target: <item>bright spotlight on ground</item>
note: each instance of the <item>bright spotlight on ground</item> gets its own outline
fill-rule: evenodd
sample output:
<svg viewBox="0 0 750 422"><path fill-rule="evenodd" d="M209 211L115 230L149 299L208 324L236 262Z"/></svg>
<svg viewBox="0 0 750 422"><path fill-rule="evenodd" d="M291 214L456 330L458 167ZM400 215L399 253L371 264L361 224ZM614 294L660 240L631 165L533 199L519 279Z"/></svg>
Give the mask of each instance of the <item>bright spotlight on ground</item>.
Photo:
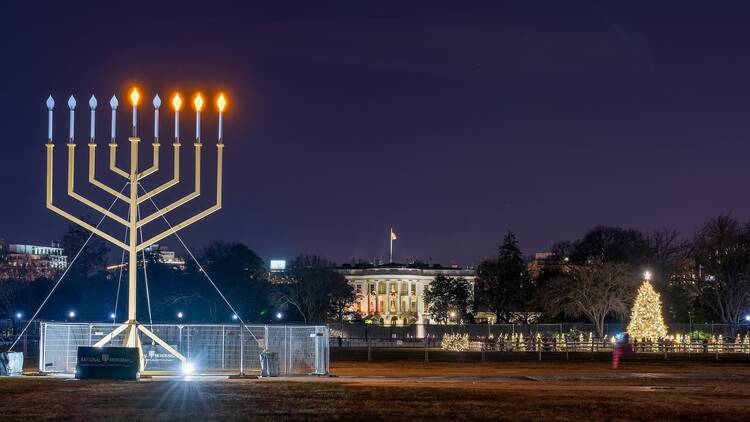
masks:
<svg viewBox="0 0 750 422"><path fill-rule="evenodd" d="M185 363L182 367L182 371L184 375L191 375L194 371L195 368L194 368L193 364L189 363Z"/></svg>

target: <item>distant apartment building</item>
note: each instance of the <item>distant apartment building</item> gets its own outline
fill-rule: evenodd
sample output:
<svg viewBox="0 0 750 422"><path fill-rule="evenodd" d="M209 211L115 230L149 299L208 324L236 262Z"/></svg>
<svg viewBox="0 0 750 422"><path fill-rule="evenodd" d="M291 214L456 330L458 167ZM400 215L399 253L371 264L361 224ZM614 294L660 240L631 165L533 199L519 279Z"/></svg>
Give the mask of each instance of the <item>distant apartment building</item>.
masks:
<svg viewBox="0 0 750 422"><path fill-rule="evenodd" d="M176 269L183 270L185 269L186 263L182 257L178 257L175 252L162 245L156 244L146 247L146 253L151 253L156 254L157 260L161 263Z"/></svg>
<svg viewBox="0 0 750 422"><path fill-rule="evenodd" d="M0 279L15 279L31 281L43 277L52 278L67 267L67 258L62 247L54 241L51 246L28 245L22 244L8 244L7 247L3 243L4 254L4 258L0 266Z"/></svg>

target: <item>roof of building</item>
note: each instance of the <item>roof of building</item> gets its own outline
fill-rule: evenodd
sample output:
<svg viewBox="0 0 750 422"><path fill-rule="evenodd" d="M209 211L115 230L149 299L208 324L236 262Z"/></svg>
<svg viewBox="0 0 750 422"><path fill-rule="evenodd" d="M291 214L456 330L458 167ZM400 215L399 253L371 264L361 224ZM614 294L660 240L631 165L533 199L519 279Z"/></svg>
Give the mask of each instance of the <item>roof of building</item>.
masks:
<svg viewBox="0 0 750 422"><path fill-rule="evenodd" d="M362 263L358 264L346 264L336 269L342 274L351 276L362 275L410 275L433 276L441 274L456 276L473 277L475 274L475 270L471 268L445 267L438 264L413 263L409 264L397 263L391 263L379 265Z"/></svg>

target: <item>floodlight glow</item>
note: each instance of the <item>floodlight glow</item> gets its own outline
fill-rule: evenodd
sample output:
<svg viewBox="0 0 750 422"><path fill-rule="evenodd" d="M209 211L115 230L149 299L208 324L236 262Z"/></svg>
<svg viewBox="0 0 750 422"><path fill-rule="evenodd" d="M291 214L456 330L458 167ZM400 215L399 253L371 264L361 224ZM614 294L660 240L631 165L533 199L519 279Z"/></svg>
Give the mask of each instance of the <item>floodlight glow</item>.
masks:
<svg viewBox="0 0 750 422"><path fill-rule="evenodd" d="M455 318L456 314L455 312L451 311L449 315L451 318Z"/></svg>
<svg viewBox="0 0 750 422"><path fill-rule="evenodd" d="M116 317L117 316L113 313L110 314L110 319L115 319Z"/></svg>
<svg viewBox="0 0 750 422"><path fill-rule="evenodd" d="M75 318L76 314L75 311L70 311L68 314L69 318Z"/></svg>
<svg viewBox="0 0 750 422"><path fill-rule="evenodd" d="M184 375L190 375L194 372L194 368L195 369L193 364L186 362L182 367L182 371Z"/></svg>
<svg viewBox="0 0 750 422"><path fill-rule="evenodd" d="M22 313L21 312L17 312L16 314L16 318L19 319L23 318L22 317Z"/></svg>
<svg viewBox="0 0 750 422"><path fill-rule="evenodd" d="M281 319L282 317L283 316L281 312L278 312L276 315L277 320L278 319Z"/></svg>
<svg viewBox="0 0 750 422"><path fill-rule="evenodd" d="M745 318L746 321L750 322L750 315L746 315Z"/></svg>
<svg viewBox="0 0 750 422"><path fill-rule="evenodd" d="M238 320L238 315L234 314L232 316L233 321L234 320Z"/></svg>
<svg viewBox="0 0 750 422"><path fill-rule="evenodd" d="M183 318L184 315L183 312L181 312L181 311L177 313L177 318L181 318L179 319Z"/></svg>

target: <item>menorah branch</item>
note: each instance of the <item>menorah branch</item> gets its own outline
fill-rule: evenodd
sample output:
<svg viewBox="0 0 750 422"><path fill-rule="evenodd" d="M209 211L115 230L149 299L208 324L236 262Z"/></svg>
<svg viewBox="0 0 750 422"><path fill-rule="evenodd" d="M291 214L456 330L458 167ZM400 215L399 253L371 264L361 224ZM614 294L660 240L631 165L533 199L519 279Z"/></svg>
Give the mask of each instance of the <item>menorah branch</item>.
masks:
<svg viewBox="0 0 750 422"><path fill-rule="evenodd" d="M173 178L169 181L144 194L144 195L139 196L138 200L139 204L178 184L180 181L180 150L181 144L177 142L173 143L174 157L174 166L173 164L174 173Z"/></svg>
<svg viewBox="0 0 750 422"><path fill-rule="evenodd" d="M216 179L217 183L216 192L216 204L213 206L176 225L172 226L163 232L141 243L137 247L137 251L140 251L149 246L183 229L217 211L222 208L222 180L223 158L223 144L217 144L217 174ZM157 213L161 216L165 215L159 209Z"/></svg>
<svg viewBox="0 0 750 422"><path fill-rule="evenodd" d="M152 144L153 148L153 161L152 166L137 175L137 180L141 180L146 177L158 171L159 167L159 156L160 144L155 142Z"/></svg>
<svg viewBox="0 0 750 422"><path fill-rule="evenodd" d="M82 220L59 208L53 204L53 152L54 144L50 144L46 144L47 152L46 190L46 207L61 216L112 243L117 247L127 249L128 245L101 230Z"/></svg>
<svg viewBox="0 0 750 422"><path fill-rule="evenodd" d="M110 154L109 161L110 166L110 170L119 175L130 181L130 177L129 173L121 169L116 166L116 155L117 143L109 143Z"/></svg>
<svg viewBox="0 0 750 422"><path fill-rule="evenodd" d="M129 198L126 196L107 185L97 180L95 175L96 171L96 143L89 143L89 183L116 197L124 202L128 202Z"/></svg>
<svg viewBox="0 0 750 422"><path fill-rule="evenodd" d="M142 219L138 223L139 228L149 223L174 210L194 199L200 196L201 190L201 154L202 144L198 143L194 143L195 153L195 162L194 185L194 191L190 194L157 211Z"/></svg>
<svg viewBox="0 0 750 422"><path fill-rule="evenodd" d="M68 153L67 192L69 196L100 213L105 215L111 219L127 227L129 225L128 221L90 200L78 194L74 191L75 177L75 144L68 144Z"/></svg>

